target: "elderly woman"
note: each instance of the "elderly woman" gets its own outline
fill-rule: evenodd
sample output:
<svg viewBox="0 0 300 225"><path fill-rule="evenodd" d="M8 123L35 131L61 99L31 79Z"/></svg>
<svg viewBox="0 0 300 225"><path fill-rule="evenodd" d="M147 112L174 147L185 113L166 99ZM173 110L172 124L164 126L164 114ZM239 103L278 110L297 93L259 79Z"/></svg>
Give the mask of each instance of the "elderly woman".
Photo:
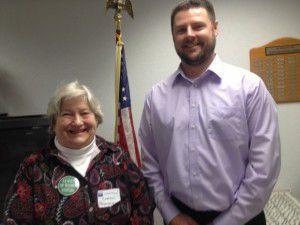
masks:
<svg viewBox="0 0 300 225"><path fill-rule="evenodd" d="M4 219L4 224L60 224L67 225L78 224L82 225L93 224L122 225L142 225L153 224L153 214L154 204L145 180L141 173L130 159L127 153L115 145L96 135L97 126L102 122L102 113L99 104L87 87L75 81L57 89L50 101L48 107L48 113L51 122L50 129L54 136L45 148L25 159L16 175L14 182L8 193L5 204Z"/></svg>

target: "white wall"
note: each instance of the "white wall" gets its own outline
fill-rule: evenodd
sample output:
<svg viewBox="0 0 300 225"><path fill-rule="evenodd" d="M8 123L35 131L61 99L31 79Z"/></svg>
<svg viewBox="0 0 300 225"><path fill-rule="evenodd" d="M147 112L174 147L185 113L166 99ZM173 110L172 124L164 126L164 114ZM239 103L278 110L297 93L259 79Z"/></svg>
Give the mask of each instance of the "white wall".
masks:
<svg viewBox="0 0 300 225"><path fill-rule="evenodd" d="M77 78L93 89L96 95L102 102L105 118L103 126L99 129L99 133L111 141L113 136L114 100L114 33L112 13L104 14L104 0L0 0L0 112L7 112L12 116L18 115L41 114L45 113L49 97L59 83ZM177 68L179 61L174 49L170 32L170 13L174 5L181 1L167 0L160 1L138 0L132 0L136 18L132 20L125 14L122 34L126 45L126 55L130 84L134 121L137 131L145 94L152 85L168 75ZM220 31L217 44L217 52L227 62L249 69L249 49L263 45L277 38L287 36L300 38L299 14L300 0L232 0L228 1L220 0L214 0L215 7ZM300 148L300 103L278 104L282 149L282 169L277 188L284 189L290 189L300 200L300 181L299 176Z"/></svg>

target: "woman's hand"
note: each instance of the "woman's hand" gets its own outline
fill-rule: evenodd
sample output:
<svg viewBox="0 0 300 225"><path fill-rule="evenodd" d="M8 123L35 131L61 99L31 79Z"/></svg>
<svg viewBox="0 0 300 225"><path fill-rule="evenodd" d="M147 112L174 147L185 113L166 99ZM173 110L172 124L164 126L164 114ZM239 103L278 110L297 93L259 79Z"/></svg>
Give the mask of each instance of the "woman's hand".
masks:
<svg viewBox="0 0 300 225"><path fill-rule="evenodd" d="M170 225L199 225L194 219L189 216L185 214L179 214L173 218L169 224Z"/></svg>

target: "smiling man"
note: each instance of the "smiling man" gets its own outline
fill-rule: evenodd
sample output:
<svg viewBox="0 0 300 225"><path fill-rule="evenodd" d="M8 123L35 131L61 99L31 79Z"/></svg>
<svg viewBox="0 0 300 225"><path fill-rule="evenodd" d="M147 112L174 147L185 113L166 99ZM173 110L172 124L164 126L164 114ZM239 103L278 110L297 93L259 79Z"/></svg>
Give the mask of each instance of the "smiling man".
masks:
<svg viewBox="0 0 300 225"><path fill-rule="evenodd" d="M209 1L186 1L176 6L171 14L171 26L174 44L177 53L181 60L179 67L173 74L153 87L146 97L139 133L143 159L143 172L153 192L157 206L163 217L166 224L175 225L203 225L207 224L222 225L266 225L263 209L277 180L280 169L280 145L276 106L263 82L257 75L235 66L224 63L215 52L216 38L218 34L218 27L213 6Z"/></svg>

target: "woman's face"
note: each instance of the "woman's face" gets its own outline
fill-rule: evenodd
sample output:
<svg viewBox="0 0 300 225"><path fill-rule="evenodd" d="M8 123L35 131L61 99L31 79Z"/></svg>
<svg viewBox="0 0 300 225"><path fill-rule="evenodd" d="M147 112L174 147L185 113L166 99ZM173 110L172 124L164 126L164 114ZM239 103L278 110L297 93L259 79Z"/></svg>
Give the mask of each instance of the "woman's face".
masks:
<svg viewBox="0 0 300 225"><path fill-rule="evenodd" d="M56 120L56 123L54 127L54 131L59 143L63 146L69 148L75 149L79 149L84 147L91 143L94 138L96 132L97 126L97 121L94 114L91 110L87 102L83 96L81 96L61 101L61 111Z"/></svg>

